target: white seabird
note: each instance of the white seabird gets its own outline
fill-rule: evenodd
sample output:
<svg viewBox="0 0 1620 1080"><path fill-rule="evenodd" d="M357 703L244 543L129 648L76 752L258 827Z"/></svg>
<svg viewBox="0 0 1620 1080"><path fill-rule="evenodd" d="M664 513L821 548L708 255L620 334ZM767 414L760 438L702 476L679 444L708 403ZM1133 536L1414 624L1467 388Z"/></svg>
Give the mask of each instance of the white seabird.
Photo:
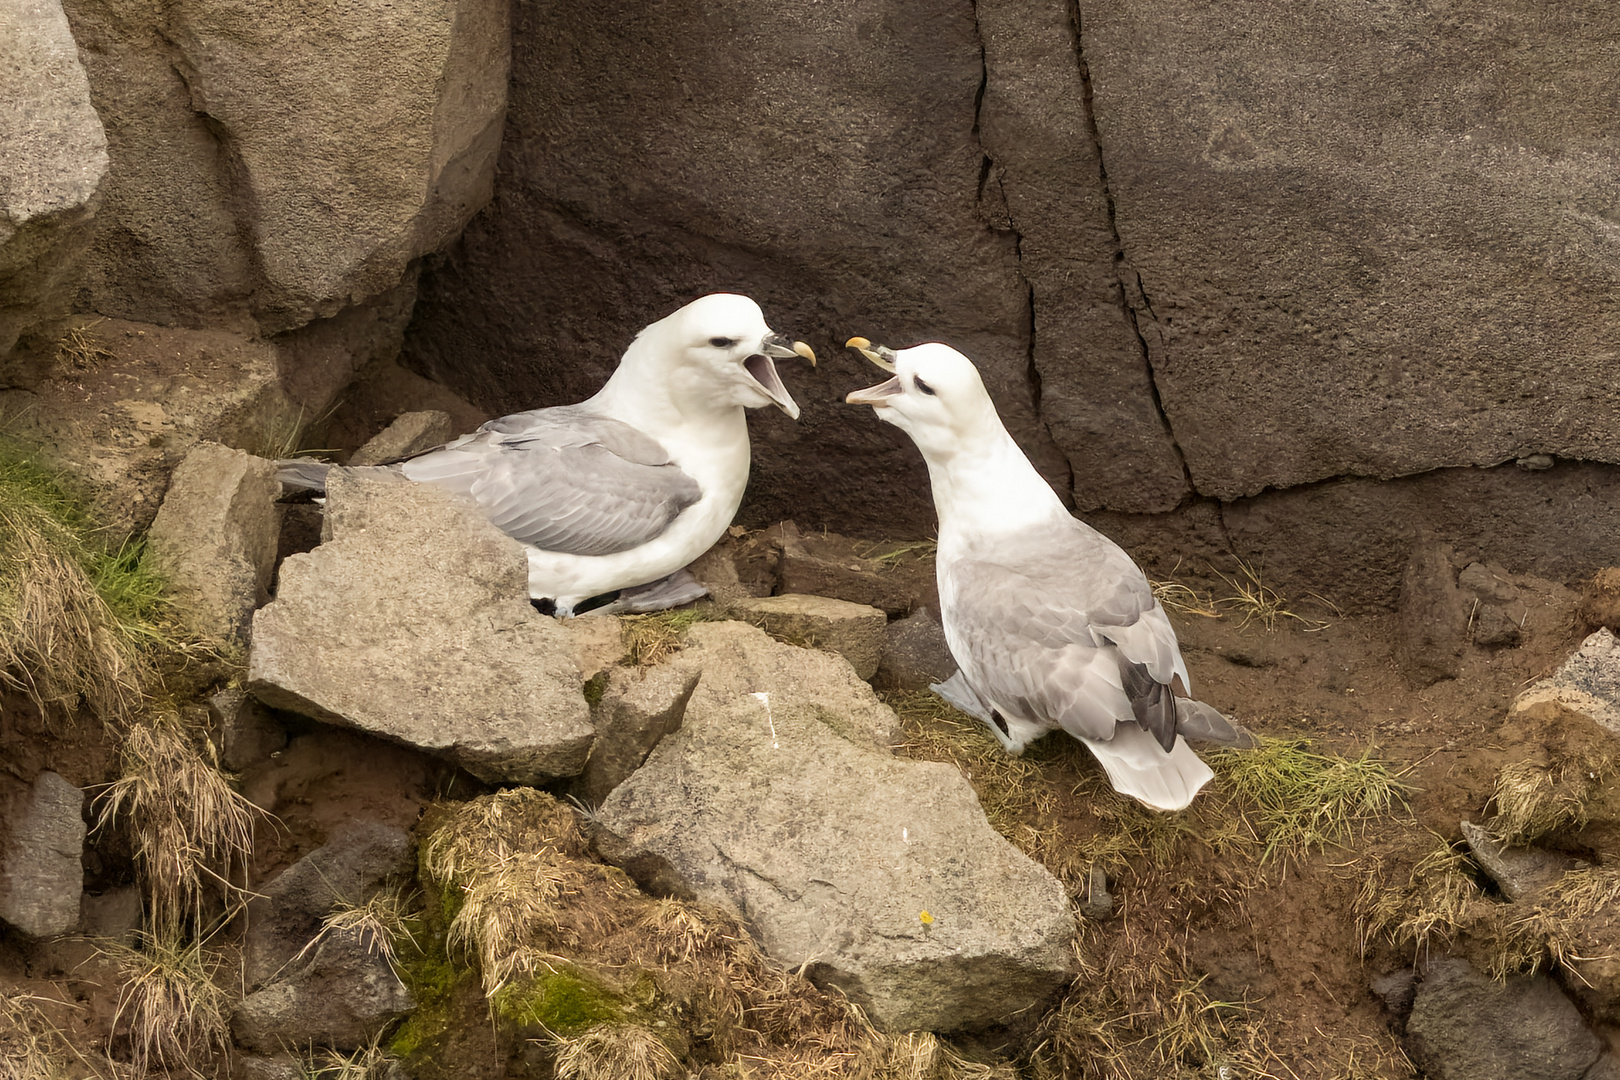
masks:
<svg viewBox="0 0 1620 1080"><path fill-rule="evenodd" d="M944 633L959 672L932 689L958 708L983 720L1008 751L1018 755L1030 741L1058 727L1081 741L1102 763L1114 788L1160 810L1184 809L1213 774L1182 737L1239 743L1250 739L1212 707L1190 698L1191 681L1171 626L1143 573L1120 547L1070 514L1006 431L971 361L945 344L929 343L896 352L855 337L848 343L895 376L880 385L847 394L848 403L872 405L878 417L908 433L927 463L939 525L936 569Z"/></svg>
<svg viewBox="0 0 1620 1080"><path fill-rule="evenodd" d="M771 331L755 301L736 294L711 294L690 303L638 333L603 389L583 403L513 413L485 423L477 431L397 464L349 470L358 474L401 476L471 496L498 527L524 544L528 556L530 597L553 604L558 615L570 615L586 600L621 591L613 609L647 611L695 600L706 591L682 570L718 540L732 521L747 483L751 454L744 410L774 404L796 420L801 412L782 382L773 359L798 355L816 361L811 347ZM330 465L307 459L280 461L279 478L294 487L323 490Z"/></svg>

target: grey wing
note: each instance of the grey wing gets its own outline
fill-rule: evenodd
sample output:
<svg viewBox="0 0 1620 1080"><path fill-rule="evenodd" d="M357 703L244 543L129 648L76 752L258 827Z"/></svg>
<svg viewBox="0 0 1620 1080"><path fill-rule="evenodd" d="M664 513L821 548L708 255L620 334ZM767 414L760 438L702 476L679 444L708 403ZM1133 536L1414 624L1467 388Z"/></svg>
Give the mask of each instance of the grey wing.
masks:
<svg viewBox="0 0 1620 1080"><path fill-rule="evenodd" d="M503 417L440 449L407 461L400 467L411 479L447 487L473 497L497 526L520 541L545 550L577 555L605 555L634 548L659 536L680 513L703 496L697 483L673 463L659 442L618 421L581 413L574 406Z"/></svg>
<svg viewBox="0 0 1620 1080"><path fill-rule="evenodd" d="M1168 750L1174 743L1177 714L1173 687L1187 694L1188 676L1171 626L1143 574L1120 548L1080 522L1066 535L1029 537L1025 542L999 548L993 558L965 560L952 569L974 597L962 596L962 611L980 610L989 617L982 629L1000 664L975 666L1001 685L998 689L980 688L1010 708L1033 708L1044 715L1026 717L1060 724L1075 735L1107 739L1120 719L1135 719Z"/></svg>

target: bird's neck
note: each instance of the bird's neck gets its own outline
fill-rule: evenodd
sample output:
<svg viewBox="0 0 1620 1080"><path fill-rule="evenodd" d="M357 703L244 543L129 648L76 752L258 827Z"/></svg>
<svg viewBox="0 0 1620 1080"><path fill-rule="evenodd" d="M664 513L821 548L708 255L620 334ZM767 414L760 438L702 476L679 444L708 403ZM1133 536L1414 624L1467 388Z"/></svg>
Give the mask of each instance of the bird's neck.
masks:
<svg viewBox="0 0 1620 1080"><path fill-rule="evenodd" d="M940 542L943 547L963 535L1014 534L1056 518L1069 518L1067 508L1000 424L995 430L961 442L943 453L927 454L932 489L940 527Z"/></svg>
<svg viewBox="0 0 1620 1080"><path fill-rule="evenodd" d="M633 341L613 374L599 392L585 403L598 413L626 423L661 441L672 437L691 444L730 445L741 439L746 448L747 430L743 406L732 402L716 400L711 387L697 385L648 342L645 334Z"/></svg>

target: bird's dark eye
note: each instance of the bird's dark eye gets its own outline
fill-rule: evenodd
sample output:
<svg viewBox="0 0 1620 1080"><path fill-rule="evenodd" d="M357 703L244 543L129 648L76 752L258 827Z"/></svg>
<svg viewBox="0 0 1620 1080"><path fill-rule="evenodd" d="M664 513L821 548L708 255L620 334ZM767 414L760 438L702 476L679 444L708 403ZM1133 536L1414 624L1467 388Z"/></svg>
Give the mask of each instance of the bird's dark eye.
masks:
<svg viewBox="0 0 1620 1080"><path fill-rule="evenodd" d="M937 393L933 388L918 377L914 376L913 382L916 389L926 395L933 396Z"/></svg>
<svg viewBox="0 0 1620 1080"><path fill-rule="evenodd" d="M735 344L735 339L723 337L715 337L708 340L710 345L717 348L729 348Z"/></svg>

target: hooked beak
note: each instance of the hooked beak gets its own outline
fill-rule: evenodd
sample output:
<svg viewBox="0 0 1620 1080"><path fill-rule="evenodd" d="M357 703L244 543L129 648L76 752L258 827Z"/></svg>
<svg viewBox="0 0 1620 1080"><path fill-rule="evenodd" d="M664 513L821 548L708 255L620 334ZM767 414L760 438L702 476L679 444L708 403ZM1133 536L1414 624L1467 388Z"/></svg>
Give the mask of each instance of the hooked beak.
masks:
<svg viewBox="0 0 1620 1080"><path fill-rule="evenodd" d="M902 393L902 385L898 375L878 385L849 393L845 398L846 404L869 405L875 408L887 408L889 399ZM884 346L875 346L866 338L856 336L846 341L846 347L854 348L874 364L887 371L892 372L896 371L894 351Z"/></svg>
<svg viewBox="0 0 1620 1080"><path fill-rule="evenodd" d="M896 371L896 360L895 351L888 347L880 345L873 345L867 338L857 336L849 339L846 343L846 347L855 349L877 366L892 373Z"/></svg>
<svg viewBox="0 0 1620 1080"><path fill-rule="evenodd" d="M813 367L816 359L813 351L805 342L791 341L784 336L773 332L766 335L761 344L761 352L748 357L744 362L744 367L776 405L791 418L797 420L800 415L800 409L782 382L772 357L800 356L811 360Z"/></svg>

